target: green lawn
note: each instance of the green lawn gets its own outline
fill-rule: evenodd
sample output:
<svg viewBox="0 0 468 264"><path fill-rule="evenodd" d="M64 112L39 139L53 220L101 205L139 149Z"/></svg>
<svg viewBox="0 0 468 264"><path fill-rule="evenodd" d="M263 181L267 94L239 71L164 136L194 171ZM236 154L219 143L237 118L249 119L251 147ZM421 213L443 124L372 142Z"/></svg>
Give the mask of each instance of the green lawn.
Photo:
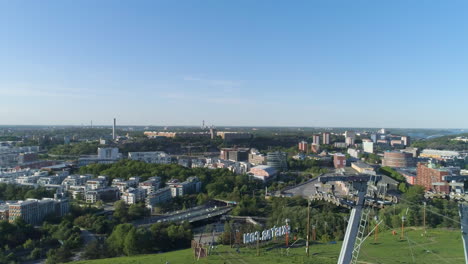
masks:
<svg viewBox="0 0 468 264"><path fill-rule="evenodd" d="M406 233L410 241L406 240L400 241L399 236L393 236L391 230L381 231L377 242L374 245L374 237L370 236L361 249L359 263L449 263L453 264L464 263L464 257L461 234L458 230L435 229L429 230L426 236L421 236L422 232L420 229L413 229L409 228ZM285 249L279 248L268 250L272 245L261 248L260 256L256 256L256 248L241 248L240 254L228 246L219 246L213 255L196 261L193 256L193 251L189 249L159 254L145 255L88 261L81 261L80 264L116 264L127 263L142 264L157 263L184 264L194 263L259 264L276 263L281 264L298 263L317 263L324 264L337 262L341 243L335 244L315 244L311 246L311 254L309 258L306 257L304 247L291 249L287 256Z"/></svg>

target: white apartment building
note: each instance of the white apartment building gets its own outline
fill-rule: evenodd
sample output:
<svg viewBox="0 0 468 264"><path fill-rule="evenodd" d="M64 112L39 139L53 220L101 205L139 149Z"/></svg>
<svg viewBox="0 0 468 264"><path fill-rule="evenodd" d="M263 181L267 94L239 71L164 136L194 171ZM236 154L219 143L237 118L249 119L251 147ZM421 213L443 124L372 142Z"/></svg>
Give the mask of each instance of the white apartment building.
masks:
<svg viewBox="0 0 468 264"><path fill-rule="evenodd" d="M146 194L148 195L152 193L153 193L160 188L161 182L161 178L156 176L157 177L152 177L150 178L146 181L139 183L139 188L146 190Z"/></svg>
<svg viewBox="0 0 468 264"><path fill-rule="evenodd" d="M170 187L166 187L155 191L147 196L145 200L146 207L152 210L158 204L160 204L168 201L172 199L171 189Z"/></svg>
<svg viewBox="0 0 468 264"><path fill-rule="evenodd" d="M374 151L374 142L370 141L363 141L363 149L365 153L373 153Z"/></svg>
<svg viewBox="0 0 468 264"><path fill-rule="evenodd" d="M199 193L201 190L201 182L197 177L193 176L188 178L187 179L187 180L183 182L179 182L179 181L175 179L168 182L167 184L171 189L171 193L172 197L182 196L188 194Z"/></svg>
<svg viewBox="0 0 468 264"><path fill-rule="evenodd" d="M144 201L146 197L146 191L145 189L137 188L128 188L121 196L121 200L122 200L127 204L135 204L139 202Z"/></svg>
<svg viewBox="0 0 468 264"><path fill-rule="evenodd" d="M107 187L108 181L106 176L98 176L98 178L86 181L86 189L91 190L101 189L102 188Z"/></svg>
<svg viewBox="0 0 468 264"><path fill-rule="evenodd" d="M153 152L129 152L128 155L128 159L133 160L142 161L147 163L160 164L170 164L172 160L170 155L164 152L160 151L155 151Z"/></svg>

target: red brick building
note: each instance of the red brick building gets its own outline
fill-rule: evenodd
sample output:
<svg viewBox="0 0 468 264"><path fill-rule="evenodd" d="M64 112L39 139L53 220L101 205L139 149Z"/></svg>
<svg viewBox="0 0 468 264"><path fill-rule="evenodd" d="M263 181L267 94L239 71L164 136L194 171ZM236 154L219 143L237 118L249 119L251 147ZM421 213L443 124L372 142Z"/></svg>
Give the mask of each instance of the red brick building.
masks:
<svg viewBox="0 0 468 264"><path fill-rule="evenodd" d="M334 156L334 167L337 169L344 168L346 165L346 156L340 153L336 153Z"/></svg>
<svg viewBox="0 0 468 264"><path fill-rule="evenodd" d="M299 151L306 152L308 151L308 143L305 141L300 141L298 145Z"/></svg>
<svg viewBox="0 0 468 264"><path fill-rule="evenodd" d="M422 163L418 163L417 167L417 171L416 184L423 186L427 190L438 192L449 193L449 186L442 178L442 177L450 174L449 171L433 167L433 165L429 164ZM443 183L445 185L439 185Z"/></svg>

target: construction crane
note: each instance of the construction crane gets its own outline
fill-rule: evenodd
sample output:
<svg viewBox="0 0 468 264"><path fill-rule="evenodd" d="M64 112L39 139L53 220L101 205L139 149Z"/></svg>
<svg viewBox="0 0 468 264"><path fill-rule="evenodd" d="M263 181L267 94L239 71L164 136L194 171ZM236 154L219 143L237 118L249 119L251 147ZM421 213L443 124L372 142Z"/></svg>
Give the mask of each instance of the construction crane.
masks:
<svg viewBox="0 0 468 264"><path fill-rule="evenodd" d="M464 245L465 261L468 264L468 201L467 196L465 192L465 187L468 183L468 175L450 175L448 176L443 176L443 180L449 183L449 186L455 189L455 196L451 196L451 198L455 198L459 203L459 211L461 226L462 236ZM460 191L460 195L456 196L457 190Z"/></svg>
<svg viewBox="0 0 468 264"><path fill-rule="evenodd" d="M318 181L324 184L328 182L334 182L338 181L343 182L348 182L357 193L357 199L352 207L343 243L338 261L338 264L344 264L357 263L358 258L361 246L365 240L369 235L365 232L370 211L370 207L365 207L366 196L369 190L373 192L378 191L377 184L382 178L382 176L374 175L361 174L354 176L323 176L318 178Z"/></svg>

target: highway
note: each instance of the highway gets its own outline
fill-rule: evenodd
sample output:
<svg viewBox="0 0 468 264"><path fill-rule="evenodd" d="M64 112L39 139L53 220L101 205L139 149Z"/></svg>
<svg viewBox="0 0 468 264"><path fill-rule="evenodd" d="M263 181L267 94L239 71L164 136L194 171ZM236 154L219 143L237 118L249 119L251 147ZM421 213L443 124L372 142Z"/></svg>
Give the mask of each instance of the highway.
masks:
<svg viewBox="0 0 468 264"><path fill-rule="evenodd" d="M171 214L154 216L139 220L133 222L134 225L139 226L149 225L160 222L180 222L187 221L191 223L204 220L215 217L223 215L229 212L233 208L229 206L224 206L216 207L218 206L211 207L205 206L201 206L182 211L177 211Z"/></svg>

